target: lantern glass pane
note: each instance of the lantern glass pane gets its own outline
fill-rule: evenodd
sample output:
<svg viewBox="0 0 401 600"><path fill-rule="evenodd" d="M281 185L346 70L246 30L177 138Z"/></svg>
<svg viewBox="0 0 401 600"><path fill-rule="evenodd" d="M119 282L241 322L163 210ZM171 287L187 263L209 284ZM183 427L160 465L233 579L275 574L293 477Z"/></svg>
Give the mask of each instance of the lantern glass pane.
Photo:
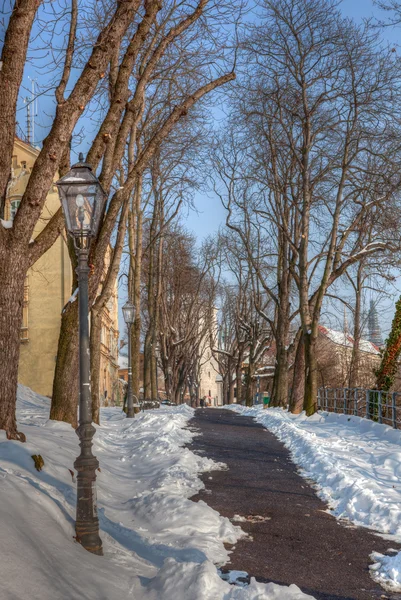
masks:
<svg viewBox="0 0 401 600"><path fill-rule="evenodd" d="M135 307L129 301L122 307L123 317L124 315L124 320L127 324L131 324L134 322L135 318Z"/></svg>
<svg viewBox="0 0 401 600"><path fill-rule="evenodd" d="M76 237L80 235L89 236L96 236L98 231L103 207L106 198L101 185L88 167L74 168L57 183L65 217L67 229L69 233Z"/></svg>

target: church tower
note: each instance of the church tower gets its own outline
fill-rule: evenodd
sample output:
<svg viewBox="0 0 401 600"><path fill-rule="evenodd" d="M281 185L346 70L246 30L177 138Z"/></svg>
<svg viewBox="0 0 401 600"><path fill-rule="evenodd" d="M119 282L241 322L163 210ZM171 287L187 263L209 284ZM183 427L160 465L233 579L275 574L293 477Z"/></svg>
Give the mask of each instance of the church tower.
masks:
<svg viewBox="0 0 401 600"><path fill-rule="evenodd" d="M378 314L372 299L370 302L370 309L368 315L368 326L369 338L368 336L369 341L380 347L383 345L381 330L379 325Z"/></svg>

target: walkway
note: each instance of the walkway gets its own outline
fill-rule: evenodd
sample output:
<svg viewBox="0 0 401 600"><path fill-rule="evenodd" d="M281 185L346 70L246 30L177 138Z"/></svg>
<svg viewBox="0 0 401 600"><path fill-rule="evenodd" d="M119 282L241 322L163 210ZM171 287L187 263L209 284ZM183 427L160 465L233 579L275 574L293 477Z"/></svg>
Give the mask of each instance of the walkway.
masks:
<svg viewBox="0 0 401 600"><path fill-rule="evenodd" d="M318 600L374 600L378 598L401 599L401 594L387 593L370 578L368 569L370 553L374 550L383 553L390 547L396 547L394 543L385 540L366 529L347 526L340 523L327 512L327 506L318 498L310 485L299 476L286 448L268 431L250 417L243 417L224 409L198 409L189 426L201 431L203 435L195 437L191 450L228 465L228 470L208 473L203 477L206 487L194 500L202 499L223 515L232 519L234 515L267 517L266 521L242 522L238 524L252 536L252 540L238 541L226 568L245 571L261 582L271 581L287 585L294 583Z"/></svg>

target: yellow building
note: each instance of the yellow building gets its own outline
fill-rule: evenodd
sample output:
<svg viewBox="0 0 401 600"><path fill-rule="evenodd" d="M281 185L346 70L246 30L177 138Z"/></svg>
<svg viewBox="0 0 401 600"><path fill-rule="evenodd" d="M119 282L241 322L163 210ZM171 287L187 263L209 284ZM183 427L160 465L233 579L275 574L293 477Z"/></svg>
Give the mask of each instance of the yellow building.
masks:
<svg viewBox="0 0 401 600"><path fill-rule="evenodd" d="M64 237L60 236L53 245L35 264L29 271L26 280L23 321L21 329L21 350L19 368L19 382L46 396L51 396L61 320L62 309L71 295L72 277L71 265ZM22 197L39 150L19 139L15 138L11 178L9 183L4 217L6 221L12 222ZM114 294L105 312L104 319L105 334L103 338L105 342L102 346L102 371L100 381L101 397L106 389L108 397L112 397L114 383L118 376L118 346L117 293ZM60 206L60 202L57 187L52 184L41 217L35 229L33 237L37 236Z"/></svg>

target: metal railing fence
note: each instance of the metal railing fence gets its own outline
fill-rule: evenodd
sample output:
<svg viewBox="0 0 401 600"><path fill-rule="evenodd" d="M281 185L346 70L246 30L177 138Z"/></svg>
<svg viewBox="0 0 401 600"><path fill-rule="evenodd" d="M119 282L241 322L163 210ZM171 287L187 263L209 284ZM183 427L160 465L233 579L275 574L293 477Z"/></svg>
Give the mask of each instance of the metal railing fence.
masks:
<svg viewBox="0 0 401 600"><path fill-rule="evenodd" d="M318 390L318 409L325 411L339 413L367 418L376 422L391 426L396 429L401 427L401 393L367 389L361 388L327 388L323 387Z"/></svg>

